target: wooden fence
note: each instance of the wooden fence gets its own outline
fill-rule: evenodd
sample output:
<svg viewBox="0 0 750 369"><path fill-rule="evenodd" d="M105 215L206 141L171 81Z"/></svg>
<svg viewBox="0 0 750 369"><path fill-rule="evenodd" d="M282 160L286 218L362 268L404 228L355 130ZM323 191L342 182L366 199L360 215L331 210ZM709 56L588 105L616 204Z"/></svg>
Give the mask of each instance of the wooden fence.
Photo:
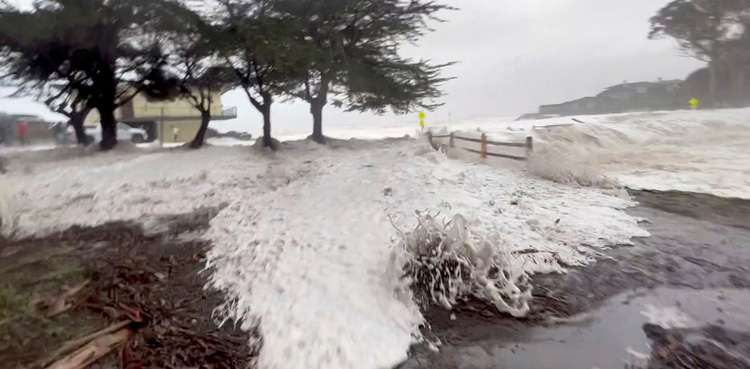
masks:
<svg viewBox="0 0 750 369"><path fill-rule="evenodd" d="M513 143L492 141L488 140L487 135L483 133L480 139L457 136L452 132L447 135L435 135L431 132L427 132L426 134L432 147L438 148L433 139L442 139L449 138L449 148L455 148L455 141L466 141L480 144L480 150L460 147L463 150L478 154L484 159L491 157L496 157L520 161L527 161L533 151L533 138L528 136L525 143ZM489 152L488 149L489 146L495 146L521 148L526 148L526 156L519 156L504 154Z"/></svg>

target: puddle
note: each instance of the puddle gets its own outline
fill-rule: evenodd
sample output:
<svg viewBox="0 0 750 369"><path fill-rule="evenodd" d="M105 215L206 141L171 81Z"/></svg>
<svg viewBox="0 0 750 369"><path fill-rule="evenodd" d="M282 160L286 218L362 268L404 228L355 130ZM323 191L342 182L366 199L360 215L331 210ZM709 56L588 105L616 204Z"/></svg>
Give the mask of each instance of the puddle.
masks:
<svg viewBox="0 0 750 369"><path fill-rule="evenodd" d="M647 323L659 325L665 328L697 328L709 325L724 325L736 330L750 331L750 323L747 318L750 314L750 290L706 290L700 291L660 289L652 291L632 293L614 298L599 310L588 316L583 315L585 322L577 325L568 325L555 328L537 328L532 330L530 342L520 343L516 346L492 349L486 356L489 360L484 364L476 363L462 368L534 368L538 369L589 368L623 368L625 363L631 362L639 356L648 357L651 351L648 340L642 328Z"/></svg>
<svg viewBox="0 0 750 369"><path fill-rule="evenodd" d="M651 221L643 224L653 236L634 240L636 246L611 250L608 256L585 268L575 269L564 275L540 275L534 277L535 293L531 316L525 321L494 315L480 304L471 304L453 313L432 308L425 316L429 324L428 334L443 343L437 354L422 346L413 347L409 360L397 368L528 369L623 369L627 363L634 363L636 367L661 368L734 368L750 369L750 228L746 224L750 202L727 200L695 194L673 193L666 194L634 193L644 205L629 210L631 215ZM550 317L571 316L566 323L551 326L542 324ZM673 355L674 346L681 352Z"/></svg>
<svg viewBox="0 0 750 369"><path fill-rule="evenodd" d="M750 332L750 290L724 289L698 291L669 289L664 288L650 291L637 291L615 297L593 313L580 315L572 318L573 323L549 327L532 328L523 341L513 344L486 341L465 347L443 347L443 359L462 369L530 368L539 369L557 369L624 368L626 363L642 362L651 355L650 343L643 330L643 325L649 323L659 325L665 328L698 328L709 325L725 326L737 330Z"/></svg>

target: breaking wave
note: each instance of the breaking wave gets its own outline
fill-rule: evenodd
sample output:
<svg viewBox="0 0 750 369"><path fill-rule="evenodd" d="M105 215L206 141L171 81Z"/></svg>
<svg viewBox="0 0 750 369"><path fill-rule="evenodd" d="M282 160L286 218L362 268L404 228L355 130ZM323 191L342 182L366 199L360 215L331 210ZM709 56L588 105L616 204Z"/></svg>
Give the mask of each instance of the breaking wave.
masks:
<svg viewBox="0 0 750 369"><path fill-rule="evenodd" d="M510 250L502 245L496 232L488 236L477 233L472 233L465 218L458 214L444 225L428 212L417 211L418 224L414 230L406 232L394 225L399 236L392 257L393 266L401 269L407 286L411 289L415 301L424 308L431 304L436 304L450 310L459 300L472 296L488 301L495 305L500 312L508 313L515 317L523 317L530 311L529 303L532 298L532 289L529 276L521 265L516 264Z"/></svg>

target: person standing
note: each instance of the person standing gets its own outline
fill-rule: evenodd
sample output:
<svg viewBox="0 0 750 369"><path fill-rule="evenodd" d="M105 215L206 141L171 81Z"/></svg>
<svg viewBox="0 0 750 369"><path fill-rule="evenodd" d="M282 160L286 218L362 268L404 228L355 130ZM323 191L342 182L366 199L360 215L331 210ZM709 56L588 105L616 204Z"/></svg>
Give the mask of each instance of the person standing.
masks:
<svg viewBox="0 0 750 369"><path fill-rule="evenodd" d="M63 123L61 122L56 122L53 126L53 132L55 136L55 141L57 145L64 145L65 143L65 127Z"/></svg>
<svg viewBox="0 0 750 369"><path fill-rule="evenodd" d="M177 126L172 126L173 142L176 143L178 142L178 138L180 130Z"/></svg>
<svg viewBox="0 0 750 369"><path fill-rule="evenodd" d="M27 131L27 122L23 121L18 124L18 132L21 145L26 145L27 139L26 141Z"/></svg>

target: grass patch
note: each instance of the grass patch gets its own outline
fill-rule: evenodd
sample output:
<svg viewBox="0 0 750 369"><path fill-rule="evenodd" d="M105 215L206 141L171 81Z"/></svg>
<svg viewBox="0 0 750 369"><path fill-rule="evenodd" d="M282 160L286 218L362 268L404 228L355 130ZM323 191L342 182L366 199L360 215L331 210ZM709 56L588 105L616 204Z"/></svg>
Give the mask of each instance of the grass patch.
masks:
<svg viewBox="0 0 750 369"><path fill-rule="evenodd" d="M103 318L94 316L73 306L68 310L50 318L39 307L43 300L51 301L63 292L65 287L76 285L87 279L87 273L79 259L73 255L73 247L56 242L23 240L0 248L0 303L0 356L9 369L25 365L49 354L65 342L76 337L90 333L104 326L106 322Z"/></svg>
<svg viewBox="0 0 750 369"><path fill-rule="evenodd" d="M207 273L201 273L205 266L206 242L183 240L179 235L204 229L217 210L199 210L194 213L164 219L160 232L145 234L140 226L130 223L110 223L96 227L73 227L65 231L42 238L0 242L0 356L3 368L38 369L89 343L84 337L115 325L131 332L129 339L115 347L98 361L103 367L120 368L151 367L249 368L258 348L250 346L252 332L239 331L230 323L221 328L217 327L212 317L213 310L224 302L222 294L205 290Z"/></svg>

